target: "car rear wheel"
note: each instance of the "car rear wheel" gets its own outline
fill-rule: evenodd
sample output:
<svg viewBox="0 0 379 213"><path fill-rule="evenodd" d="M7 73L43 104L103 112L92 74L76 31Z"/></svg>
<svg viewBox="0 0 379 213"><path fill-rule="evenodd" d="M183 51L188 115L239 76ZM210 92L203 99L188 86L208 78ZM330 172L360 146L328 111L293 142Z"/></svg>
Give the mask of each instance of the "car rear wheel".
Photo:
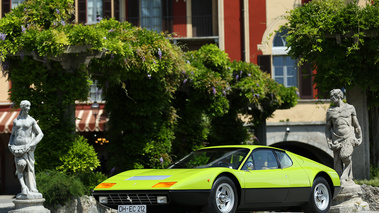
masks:
<svg viewBox="0 0 379 213"><path fill-rule="evenodd" d="M238 196L235 184L234 183L230 178L223 176L217 179L214 183L212 187L210 196L208 201L208 205L204 209L204 213L233 213L236 211L238 203Z"/></svg>
<svg viewBox="0 0 379 213"><path fill-rule="evenodd" d="M325 179L321 177L317 177L314 181L314 182L311 193L308 203L304 206L304 211L307 213L324 213L328 212L329 209L331 204L331 200L332 200L330 187L328 183Z"/></svg>

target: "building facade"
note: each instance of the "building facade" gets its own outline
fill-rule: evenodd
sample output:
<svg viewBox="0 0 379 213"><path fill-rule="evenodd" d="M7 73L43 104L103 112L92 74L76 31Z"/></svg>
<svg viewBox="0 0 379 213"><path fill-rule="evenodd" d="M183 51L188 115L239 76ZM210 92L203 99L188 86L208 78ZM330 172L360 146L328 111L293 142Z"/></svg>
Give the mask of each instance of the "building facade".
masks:
<svg viewBox="0 0 379 213"><path fill-rule="evenodd" d="M197 49L205 44L216 44L229 55L232 60L240 60L257 64L266 72L270 73L273 79L286 86L296 86L299 90L300 101L298 105L288 110L278 110L273 117L267 120L267 145L276 146L300 153L328 165L332 165L332 154L326 145L324 133L326 111L330 104L326 99L322 102L316 99L318 91L313 87L311 75L315 72L308 66L297 67L297 61L288 56L285 39L286 31L278 32L281 26L286 23L286 12L305 3L310 0L147 0L75 0L74 5L76 9L73 19L73 23L90 24L98 23L102 18L114 18L120 21L128 21L134 25L160 32L173 33L171 39L173 43L183 45L184 51ZM11 109L8 92L12 84L4 77L0 77L0 194L13 194L18 192L18 183L13 174L14 170L13 158L7 148L13 121L18 112ZM95 140L104 130L105 119L94 116L91 107L91 103L78 103L76 109L76 116L79 118L76 123L77 131ZM13 9L25 0L0 0L0 18ZM96 91L92 91L92 101L101 101ZM99 115L104 105L101 105ZM361 0L360 4L366 3ZM92 90L97 90L94 86Z"/></svg>

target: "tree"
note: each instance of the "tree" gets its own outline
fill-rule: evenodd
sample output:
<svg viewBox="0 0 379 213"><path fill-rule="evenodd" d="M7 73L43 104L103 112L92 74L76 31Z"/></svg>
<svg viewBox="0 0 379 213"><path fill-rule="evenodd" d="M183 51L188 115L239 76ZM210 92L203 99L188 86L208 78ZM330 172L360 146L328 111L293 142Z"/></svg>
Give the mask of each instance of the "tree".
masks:
<svg viewBox="0 0 379 213"><path fill-rule="evenodd" d="M322 94L329 91L334 88L343 88L350 89L356 86L367 91L371 122L371 147L371 162L379 166L379 160L378 155L379 147L376 142L378 138L378 114L379 88L377 82L379 78L379 64L377 63L379 58L378 48L379 44L378 34L379 26L379 5L377 0L371 1L364 7L357 6L356 2L350 3L346 3L342 0L328 0L326 1L313 1L289 12L287 18L289 22L284 27L289 30L287 40L287 44L290 48L289 54L296 58L300 58L300 63L307 62L311 64L314 69L317 69L317 73L314 77L314 82L317 88Z"/></svg>

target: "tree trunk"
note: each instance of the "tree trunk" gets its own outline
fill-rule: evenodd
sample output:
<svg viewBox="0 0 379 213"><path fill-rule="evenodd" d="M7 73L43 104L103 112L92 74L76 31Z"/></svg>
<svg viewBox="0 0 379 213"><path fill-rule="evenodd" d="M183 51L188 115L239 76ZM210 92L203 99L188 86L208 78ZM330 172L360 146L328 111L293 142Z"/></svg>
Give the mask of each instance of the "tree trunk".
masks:
<svg viewBox="0 0 379 213"><path fill-rule="evenodd" d="M260 122L259 123L255 128L255 134L259 141L259 144L262 145L267 145L267 134L266 121L265 119Z"/></svg>

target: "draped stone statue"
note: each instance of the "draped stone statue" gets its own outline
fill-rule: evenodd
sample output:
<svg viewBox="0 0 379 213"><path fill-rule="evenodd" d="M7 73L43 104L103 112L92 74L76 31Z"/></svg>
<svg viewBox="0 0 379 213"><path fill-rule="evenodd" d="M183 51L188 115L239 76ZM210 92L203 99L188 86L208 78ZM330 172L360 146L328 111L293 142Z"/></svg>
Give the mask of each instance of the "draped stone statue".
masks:
<svg viewBox="0 0 379 213"><path fill-rule="evenodd" d="M327 111L326 120L326 128L325 132L327 141L329 147L334 153L334 168L340 176L342 186L354 184L353 180L352 163L352 156L354 149L354 147L359 146L362 142L362 133L361 128L358 121L355 108L351 105L343 102L343 92L339 89L334 89L330 91L330 98L334 106L330 107Z"/></svg>
<svg viewBox="0 0 379 213"><path fill-rule="evenodd" d="M19 181L21 185L21 192L15 197L18 199L38 199L42 198L42 194L39 193L37 189L35 177L34 163L35 163L34 155L34 151L37 145L41 140L43 138L43 134L35 119L29 116L29 110L31 105L29 101L25 100L20 103L21 110L18 117L13 121L13 126L12 131L8 145L9 149L14 156L16 167L16 173Z"/></svg>

